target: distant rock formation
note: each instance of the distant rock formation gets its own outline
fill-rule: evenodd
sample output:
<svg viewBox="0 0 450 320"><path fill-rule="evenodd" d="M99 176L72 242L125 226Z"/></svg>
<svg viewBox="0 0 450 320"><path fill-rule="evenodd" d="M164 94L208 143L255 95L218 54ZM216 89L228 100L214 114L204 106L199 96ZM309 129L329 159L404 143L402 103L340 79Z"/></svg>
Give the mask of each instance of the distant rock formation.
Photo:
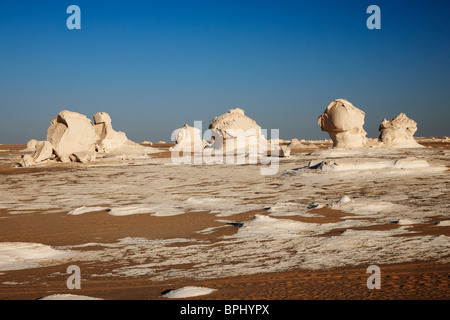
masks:
<svg viewBox="0 0 450 320"><path fill-rule="evenodd" d="M288 145L288 146L291 150L296 149L315 149L319 148L314 144L310 143L309 144L305 144L306 141L302 139L300 142L297 138L293 138L289 144Z"/></svg>
<svg viewBox="0 0 450 320"><path fill-rule="evenodd" d="M183 150L189 152L201 152L207 143L202 140L202 134L200 129L185 124L184 126L180 128L175 130L172 135L172 141L175 141L175 145L168 150L172 151L179 151Z"/></svg>
<svg viewBox="0 0 450 320"><path fill-rule="evenodd" d="M289 144L288 143L288 147L292 150L293 149L302 149L307 148L307 146L301 142L296 138L293 138Z"/></svg>
<svg viewBox="0 0 450 320"><path fill-rule="evenodd" d="M317 148L316 146L312 144L308 145L304 143L305 141L303 138L301 141L296 138L293 138L288 145L288 146L291 150L296 149L313 149Z"/></svg>
<svg viewBox="0 0 450 320"><path fill-rule="evenodd" d="M274 138L276 139L271 139L267 141L271 144L277 145L281 145L287 143L288 143L288 141L278 138Z"/></svg>
<svg viewBox="0 0 450 320"><path fill-rule="evenodd" d="M366 132L363 128L365 113L351 104L350 102L344 99L337 99L332 102L318 119L318 123L322 130L328 132L333 142L333 148L349 149L365 147L366 142Z"/></svg>
<svg viewBox="0 0 450 320"><path fill-rule="evenodd" d="M213 119L209 126L212 133L213 143L210 147L228 152L233 151L243 151L256 150L261 151L267 149L267 141L261 133L261 127L252 119L245 115L244 109L236 108L230 110L226 113Z"/></svg>
<svg viewBox="0 0 450 320"><path fill-rule="evenodd" d="M291 153L291 149L287 146L281 146L280 149L280 157L289 157Z"/></svg>
<svg viewBox="0 0 450 320"><path fill-rule="evenodd" d="M423 146L417 143L413 136L417 129L417 123L413 120L409 118L403 113L402 113L390 121L384 119L381 123L379 127L380 134L379 139L383 144L383 145L396 148L418 148Z"/></svg>

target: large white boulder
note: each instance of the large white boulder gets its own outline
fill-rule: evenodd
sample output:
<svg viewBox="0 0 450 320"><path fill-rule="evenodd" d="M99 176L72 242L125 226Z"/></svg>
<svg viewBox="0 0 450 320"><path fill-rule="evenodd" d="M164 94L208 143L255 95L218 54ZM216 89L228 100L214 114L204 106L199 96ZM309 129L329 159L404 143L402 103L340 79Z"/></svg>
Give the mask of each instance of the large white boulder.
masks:
<svg viewBox="0 0 450 320"><path fill-rule="evenodd" d="M227 152L232 151L248 151L252 150L263 151L267 149L267 141L261 133L261 127L252 119L246 116L244 110L239 108L235 108L220 116L213 119L209 126L214 141L211 147L222 150Z"/></svg>
<svg viewBox="0 0 450 320"><path fill-rule="evenodd" d="M58 116L53 119L47 133L47 141L50 142L55 153L58 157L69 156L74 153L79 152L95 152L95 146L97 138L92 122L85 115L65 110L58 114Z"/></svg>
<svg viewBox="0 0 450 320"><path fill-rule="evenodd" d="M344 99L337 99L332 102L318 119L318 123L322 130L328 132L333 142L333 148L351 149L364 147L366 143L366 132L363 128L365 113L351 104L350 102Z"/></svg>
<svg viewBox="0 0 450 320"><path fill-rule="evenodd" d="M380 134L379 139L383 144L383 145L396 148L413 148L424 147L417 143L413 136L417 129L417 123L413 120L409 118L403 113L402 113L390 121L384 119L381 123L379 127Z"/></svg>

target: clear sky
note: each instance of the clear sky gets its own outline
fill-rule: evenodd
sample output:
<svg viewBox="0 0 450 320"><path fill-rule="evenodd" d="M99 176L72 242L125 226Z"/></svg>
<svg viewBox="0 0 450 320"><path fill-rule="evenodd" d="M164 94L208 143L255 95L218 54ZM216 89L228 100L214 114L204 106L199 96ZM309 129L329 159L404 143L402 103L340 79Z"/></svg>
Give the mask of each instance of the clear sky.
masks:
<svg viewBox="0 0 450 320"><path fill-rule="evenodd" d="M211 120L231 108L240 107L264 129L280 129L280 138L318 139L329 138L317 124L317 118L333 99L345 98L367 113L364 128L370 137L378 137L378 125L384 118L391 119L402 112L419 123L416 136L437 136L450 135L450 2L441 0L415 1L388 0L322 1L207 0L110 1L78 0L38 1L0 0L0 143L25 143L32 138L44 140L51 120L62 110L76 111L90 117L101 110L111 115L115 130L124 131L131 140L169 141L173 130L186 124L193 125L195 120L202 120L205 131ZM71 3L81 7L81 30L70 30L66 28L67 8ZM373 3L381 8L381 30L370 30L366 27L367 7Z"/></svg>

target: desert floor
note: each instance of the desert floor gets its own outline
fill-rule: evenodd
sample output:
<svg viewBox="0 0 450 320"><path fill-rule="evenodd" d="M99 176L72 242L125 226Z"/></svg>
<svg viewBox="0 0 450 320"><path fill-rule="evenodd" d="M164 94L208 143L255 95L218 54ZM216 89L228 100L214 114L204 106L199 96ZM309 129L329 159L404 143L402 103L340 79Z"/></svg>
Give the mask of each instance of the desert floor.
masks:
<svg viewBox="0 0 450 320"><path fill-rule="evenodd" d="M167 299L160 295L167 290L190 286L209 287L217 291L193 299L255 299L286 300L311 299L449 299L450 243L450 194L449 189L450 143L427 139L419 142L427 148L404 150L373 150L349 153L330 152L326 143L310 144L311 148L293 150L291 157L280 158L276 175L261 175L261 168L268 167L267 163L250 164L176 165L171 160L168 144L153 145L161 150L144 158L106 157L91 163L53 163L24 168L15 167L25 145L0 145L0 300L35 299L55 294L74 294L106 299ZM310 163L344 161L360 164L357 168L341 172L320 171ZM429 167L409 167L401 168L373 165L399 159L428 161ZM69 290L66 283L69 276L66 272L69 265L78 265L81 271L81 289ZM381 289L368 290L366 284L370 264L381 268Z"/></svg>

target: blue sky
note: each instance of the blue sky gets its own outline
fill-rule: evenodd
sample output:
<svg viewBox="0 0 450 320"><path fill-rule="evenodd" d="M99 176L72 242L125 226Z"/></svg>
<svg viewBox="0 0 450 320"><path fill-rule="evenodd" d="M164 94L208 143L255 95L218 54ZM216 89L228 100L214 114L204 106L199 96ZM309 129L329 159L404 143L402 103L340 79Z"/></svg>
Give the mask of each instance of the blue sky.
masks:
<svg viewBox="0 0 450 320"><path fill-rule="evenodd" d="M378 137L378 125L384 118L391 119L402 112L419 123L416 136L449 135L450 103L450 41L449 2L440 0L418 1L345 0L341 1L263 1L259 0L161 1L23 1L1 0L0 8L0 143L26 143L30 138L44 139L51 120L62 110L76 111L91 117L100 110L111 114L114 129L126 132L129 138L138 142L145 140L169 140L173 130L187 123L193 126L194 120L202 120L205 131L211 120L231 108L240 107L264 129L280 129L281 138L328 139L317 124L317 118L333 99L345 98L367 113L364 128L370 137ZM71 3L81 7L81 30L68 30L66 9ZM373 3L381 8L381 30L368 30L366 8Z"/></svg>

